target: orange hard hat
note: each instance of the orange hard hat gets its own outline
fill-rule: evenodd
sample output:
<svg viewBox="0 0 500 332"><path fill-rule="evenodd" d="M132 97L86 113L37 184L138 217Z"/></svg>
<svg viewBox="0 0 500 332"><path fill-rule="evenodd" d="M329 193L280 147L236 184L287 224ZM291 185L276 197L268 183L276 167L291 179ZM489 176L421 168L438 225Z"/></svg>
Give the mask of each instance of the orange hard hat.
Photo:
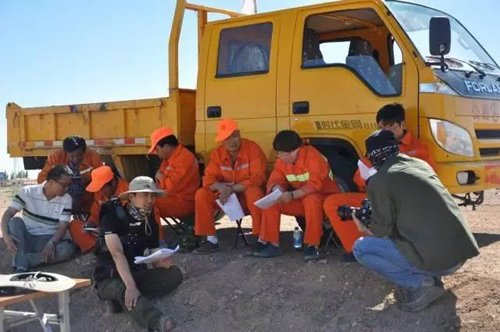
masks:
<svg viewBox="0 0 500 332"><path fill-rule="evenodd" d="M85 188L89 192L97 192L101 190L104 185L112 180L114 176L112 169L108 166L100 166L92 171L91 176L91 180L90 184Z"/></svg>
<svg viewBox="0 0 500 332"><path fill-rule="evenodd" d="M239 129L238 126L237 121L232 119L224 119L220 121L219 121L217 125L217 136L215 140L218 142L220 142L226 139L235 131Z"/></svg>
<svg viewBox="0 0 500 332"><path fill-rule="evenodd" d="M154 151L156 146L160 140L171 135L173 135L173 130L169 127L165 126L157 129L151 134L151 146L148 152L148 154L152 154Z"/></svg>

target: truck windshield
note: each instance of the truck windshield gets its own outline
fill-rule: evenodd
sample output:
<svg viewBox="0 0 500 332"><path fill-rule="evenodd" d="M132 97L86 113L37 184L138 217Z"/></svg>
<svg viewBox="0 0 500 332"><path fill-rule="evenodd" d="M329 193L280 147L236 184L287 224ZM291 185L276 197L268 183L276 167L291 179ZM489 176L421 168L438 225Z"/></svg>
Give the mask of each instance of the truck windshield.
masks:
<svg viewBox="0 0 500 332"><path fill-rule="evenodd" d="M500 75L500 69L495 62L475 39L462 25L459 21L445 13L423 6L411 3L392 1L387 1L386 4L407 34L426 62L437 65L439 58L431 55L429 49L429 31L430 19L433 17L446 17L450 19L451 33L451 48L450 52L446 57L446 62L452 70L459 70L470 71L472 66L490 74Z"/></svg>

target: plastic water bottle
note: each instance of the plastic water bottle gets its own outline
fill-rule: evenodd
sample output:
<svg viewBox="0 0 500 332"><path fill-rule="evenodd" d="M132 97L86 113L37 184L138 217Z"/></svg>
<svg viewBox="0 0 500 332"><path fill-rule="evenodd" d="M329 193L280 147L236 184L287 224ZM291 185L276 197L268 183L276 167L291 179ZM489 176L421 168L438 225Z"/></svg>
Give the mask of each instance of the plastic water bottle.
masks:
<svg viewBox="0 0 500 332"><path fill-rule="evenodd" d="M303 233L302 232L299 228L300 227L295 227L293 234L293 244L295 249L297 250L301 250L302 248Z"/></svg>

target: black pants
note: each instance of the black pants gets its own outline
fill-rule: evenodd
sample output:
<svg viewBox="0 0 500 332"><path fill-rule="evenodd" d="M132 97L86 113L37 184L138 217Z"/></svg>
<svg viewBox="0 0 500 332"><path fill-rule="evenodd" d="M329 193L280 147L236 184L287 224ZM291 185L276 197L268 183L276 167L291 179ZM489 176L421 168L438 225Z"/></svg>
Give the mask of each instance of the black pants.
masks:
<svg viewBox="0 0 500 332"><path fill-rule="evenodd" d="M132 276L141 295L138 300L135 308L128 312L135 321L142 326L151 330L157 326L158 321L162 314L152 303L150 299L157 297L161 297L169 293L179 286L183 279L181 270L176 266L167 269L163 268L144 270L132 272ZM121 278L116 278L112 279L107 279L100 281L97 285L98 296L103 300L112 300L117 301L125 311L125 294L126 288Z"/></svg>

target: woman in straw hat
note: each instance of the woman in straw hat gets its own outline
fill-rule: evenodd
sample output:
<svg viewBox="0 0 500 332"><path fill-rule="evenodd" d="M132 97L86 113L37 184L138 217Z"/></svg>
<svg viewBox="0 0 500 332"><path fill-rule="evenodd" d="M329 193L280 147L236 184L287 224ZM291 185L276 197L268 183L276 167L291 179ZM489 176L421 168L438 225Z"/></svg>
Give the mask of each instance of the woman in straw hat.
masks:
<svg viewBox="0 0 500 332"><path fill-rule="evenodd" d="M109 303L113 312L119 312L126 309L136 322L150 331L170 331L173 327L173 321L156 308L149 300L153 297L160 297L174 290L182 281L182 273L170 258L154 261L152 269L147 269L146 264L134 264L134 256L142 256L147 248L152 253L159 249L159 236L160 228L154 217L154 205L156 197L164 195L164 191L156 188L153 179L141 175L132 180L129 190L121 194L119 198L128 201L124 204L107 204L101 212L101 234L108 249L98 254L98 261L94 276L99 297Z"/></svg>

